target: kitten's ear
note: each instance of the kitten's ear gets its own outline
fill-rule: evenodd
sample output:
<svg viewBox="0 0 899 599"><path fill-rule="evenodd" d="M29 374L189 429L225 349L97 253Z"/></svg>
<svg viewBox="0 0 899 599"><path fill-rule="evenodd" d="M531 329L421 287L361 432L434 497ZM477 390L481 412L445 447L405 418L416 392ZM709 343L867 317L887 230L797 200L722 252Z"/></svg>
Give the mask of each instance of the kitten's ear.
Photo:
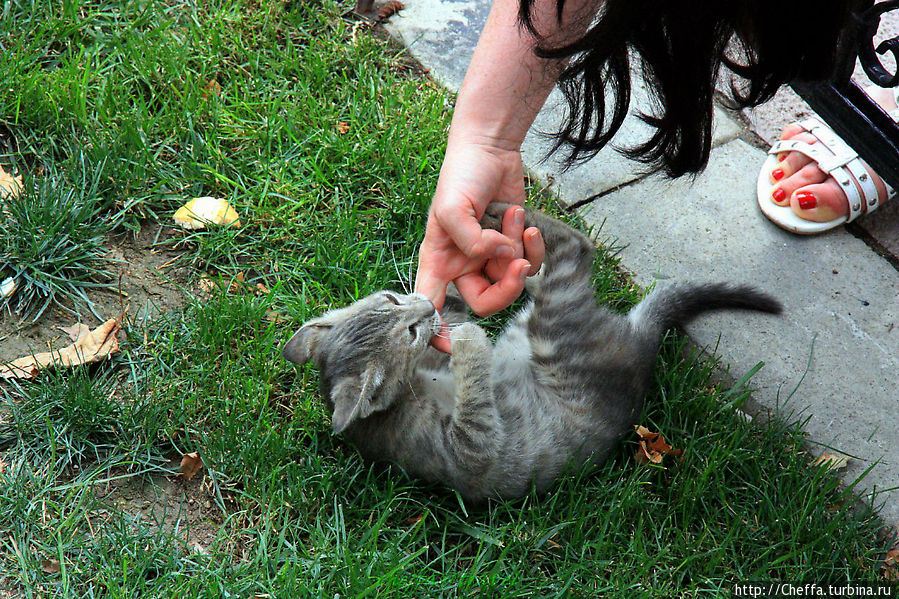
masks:
<svg viewBox="0 0 899 599"><path fill-rule="evenodd" d="M332 418L332 424L334 432L339 434L357 419L364 418L370 415L374 410L371 400L384 379L384 372L376 366L370 365L359 378L348 377L338 383L332 391L332 400L334 407Z"/></svg>
<svg viewBox="0 0 899 599"><path fill-rule="evenodd" d="M313 357L316 348L321 338L331 327L330 323L325 322L320 319L316 319L308 322L301 327L284 346L282 350L282 356L287 360L296 364L303 364L309 361Z"/></svg>

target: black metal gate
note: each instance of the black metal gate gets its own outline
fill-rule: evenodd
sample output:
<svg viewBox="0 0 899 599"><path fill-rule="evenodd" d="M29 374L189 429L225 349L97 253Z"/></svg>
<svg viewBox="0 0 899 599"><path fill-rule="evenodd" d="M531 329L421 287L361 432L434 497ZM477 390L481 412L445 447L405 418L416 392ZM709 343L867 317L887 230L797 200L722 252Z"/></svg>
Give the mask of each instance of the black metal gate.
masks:
<svg viewBox="0 0 899 599"><path fill-rule="evenodd" d="M856 150L871 167L894 188L899 189L899 125L851 79L857 57L866 74L874 84L886 88L895 88L899 83L899 72L891 73L878 58L889 53L899 64L899 38L888 39L874 47L874 40L882 15L899 7L899 0L889 0L875 4L871 0L853 15L854 22L841 41L837 68L832 79L825 82L796 82L790 85L834 131Z"/></svg>

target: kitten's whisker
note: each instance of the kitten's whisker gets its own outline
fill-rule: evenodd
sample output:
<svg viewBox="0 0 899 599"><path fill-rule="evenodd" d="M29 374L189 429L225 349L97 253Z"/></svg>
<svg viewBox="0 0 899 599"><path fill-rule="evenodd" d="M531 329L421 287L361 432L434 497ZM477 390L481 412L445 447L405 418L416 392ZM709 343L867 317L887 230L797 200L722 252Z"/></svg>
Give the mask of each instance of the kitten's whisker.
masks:
<svg viewBox="0 0 899 599"><path fill-rule="evenodd" d="M398 277L398 282L401 287L403 291L407 295L411 293L407 282L404 278L400 271L396 255L394 251L392 246L389 248L393 258L393 265L396 273Z"/></svg>

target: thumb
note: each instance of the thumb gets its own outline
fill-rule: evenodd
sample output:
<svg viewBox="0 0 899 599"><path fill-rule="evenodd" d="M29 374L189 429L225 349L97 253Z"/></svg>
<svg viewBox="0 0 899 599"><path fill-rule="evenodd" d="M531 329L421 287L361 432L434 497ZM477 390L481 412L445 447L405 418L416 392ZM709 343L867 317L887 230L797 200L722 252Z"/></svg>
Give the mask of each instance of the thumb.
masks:
<svg viewBox="0 0 899 599"><path fill-rule="evenodd" d="M455 213L446 218L437 217L441 227L459 249L469 258L488 259L495 257L509 259L514 256L514 246L510 239L496 230L482 228L477 218L472 213ZM509 248L505 250L499 248Z"/></svg>
<svg viewBox="0 0 899 599"><path fill-rule="evenodd" d="M420 293L429 298L434 305L436 310L441 310L445 302L446 294L446 289L449 282L436 275L429 269L422 269L421 263L419 263L415 283L415 292Z"/></svg>

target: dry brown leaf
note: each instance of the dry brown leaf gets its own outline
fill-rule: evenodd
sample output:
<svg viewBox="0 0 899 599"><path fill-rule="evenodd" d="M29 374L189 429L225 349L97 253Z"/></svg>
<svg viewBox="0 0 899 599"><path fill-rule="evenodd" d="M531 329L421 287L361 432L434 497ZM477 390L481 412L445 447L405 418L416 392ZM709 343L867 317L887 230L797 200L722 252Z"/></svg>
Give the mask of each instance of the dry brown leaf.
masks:
<svg viewBox="0 0 899 599"><path fill-rule="evenodd" d="M822 453L813 463L814 466L825 465L827 470L833 471L840 470L847 467L849 462L849 457L840 454L830 453Z"/></svg>
<svg viewBox="0 0 899 599"><path fill-rule="evenodd" d="M270 322L278 324L279 323L290 322L293 320L283 313L276 310L268 310L265 315L265 319Z"/></svg>
<svg viewBox="0 0 899 599"><path fill-rule="evenodd" d="M214 280L210 276L203 275L198 280L196 284L196 295L202 299L209 299L214 293L217 286Z"/></svg>
<svg viewBox="0 0 899 599"><path fill-rule="evenodd" d="M238 293L245 285L246 280L245 276L243 272L238 272L234 277L230 284L228 289L230 293Z"/></svg>
<svg viewBox="0 0 899 599"><path fill-rule="evenodd" d="M3 474L8 466L10 466L10 463L6 462L1 458L0 459L0 474Z"/></svg>
<svg viewBox="0 0 899 599"><path fill-rule="evenodd" d="M270 291L262 282L256 284L255 288L257 296L258 295L266 295L270 293Z"/></svg>
<svg viewBox="0 0 899 599"><path fill-rule="evenodd" d="M86 335L90 333L90 328L82 323L77 323L68 327L57 326L56 328L66 333L69 337L71 341L76 342Z"/></svg>
<svg viewBox="0 0 899 599"><path fill-rule="evenodd" d="M210 79L206 84L202 93L204 99L208 98L210 95L215 96L220 96L221 94L222 88L216 79Z"/></svg>
<svg viewBox="0 0 899 599"><path fill-rule="evenodd" d="M886 580L893 582L899 582L899 548L888 551L882 566L883 576Z"/></svg>
<svg viewBox="0 0 899 599"><path fill-rule="evenodd" d="M14 176L8 173L0 166L0 200L9 199L13 199L19 196L23 188L22 175Z"/></svg>
<svg viewBox="0 0 899 599"><path fill-rule="evenodd" d="M387 19L406 7L400 0L387 0L378 10L377 15L379 22Z"/></svg>
<svg viewBox="0 0 899 599"><path fill-rule="evenodd" d="M343 121L339 121L337 124L337 130L339 134L343 135L347 133L348 133L350 128L348 123Z"/></svg>
<svg viewBox="0 0 899 599"><path fill-rule="evenodd" d="M192 452L182 456L180 466L181 474L186 480L190 480L202 470L204 466L203 460L199 457L198 452Z"/></svg>
<svg viewBox="0 0 899 599"><path fill-rule="evenodd" d="M671 455L676 456L680 455L684 452L679 449L674 449L668 444L660 433L653 432L639 424L634 426L636 432L640 438L638 448L635 454L635 459L642 464L650 463L661 464L665 455Z"/></svg>
<svg viewBox="0 0 899 599"><path fill-rule="evenodd" d="M405 524L408 526L413 526L418 524L425 516L425 514L421 514L416 516L415 516L406 520Z"/></svg>
<svg viewBox="0 0 899 599"><path fill-rule="evenodd" d="M41 570L46 573L57 573L61 571L61 566L59 560L53 559L46 560L41 560Z"/></svg>
<svg viewBox="0 0 899 599"><path fill-rule="evenodd" d="M100 361L118 351L119 346L116 334L121 328L119 322L115 319L110 319L85 335L72 344L61 349L20 358L8 364L0 365L0 379L12 379L16 378L29 379L34 378L40 369L52 366L68 367Z"/></svg>

